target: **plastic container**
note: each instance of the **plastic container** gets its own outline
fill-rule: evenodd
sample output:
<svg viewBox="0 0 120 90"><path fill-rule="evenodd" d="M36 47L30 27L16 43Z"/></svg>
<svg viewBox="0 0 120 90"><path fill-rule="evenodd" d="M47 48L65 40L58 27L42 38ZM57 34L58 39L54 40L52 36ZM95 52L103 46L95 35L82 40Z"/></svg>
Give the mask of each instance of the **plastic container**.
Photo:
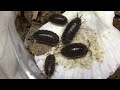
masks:
<svg viewBox="0 0 120 90"><path fill-rule="evenodd" d="M25 48L23 43L16 30L15 24L16 12L14 11L0 11L0 79L42 79L46 78L42 75L40 70L39 69L36 65L36 64L34 60L30 55Z"/></svg>

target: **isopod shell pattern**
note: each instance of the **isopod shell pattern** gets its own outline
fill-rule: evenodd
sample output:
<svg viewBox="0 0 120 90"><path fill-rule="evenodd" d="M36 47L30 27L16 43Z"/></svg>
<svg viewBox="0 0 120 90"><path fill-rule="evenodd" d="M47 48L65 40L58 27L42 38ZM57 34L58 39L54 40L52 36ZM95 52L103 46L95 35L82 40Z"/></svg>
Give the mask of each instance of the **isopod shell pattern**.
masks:
<svg viewBox="0 0 120 90"><path fill-rule="evenodd" d="M59 36L55 33L51 31L45 30L40 30L36 32L32 35L32 39L35 40L36 40L37 43L48 44L46 45L55 46L58 44L59 40Z"/></svg>

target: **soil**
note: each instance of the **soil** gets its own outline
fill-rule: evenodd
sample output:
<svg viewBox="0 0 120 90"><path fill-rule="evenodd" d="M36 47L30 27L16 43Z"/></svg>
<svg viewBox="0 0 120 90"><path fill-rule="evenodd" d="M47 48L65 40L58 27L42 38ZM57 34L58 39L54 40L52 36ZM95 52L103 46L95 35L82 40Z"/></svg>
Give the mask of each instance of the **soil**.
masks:
<svg viewBox="0 0 120 90"><path fill-rule="evenodd" d="M28 40L30 35L31 34L36 31L37 31L39 27L48 21L48 18L51 14L56 13L61 13L65 11L41 11L40 10L39 15L36 21L32 21L30 24L29 22L25 17L21 16L17 16L16 19L16 28L22 40L26 43L28 43L28 45L26 45L26 47L32 56L37 55L43 54L47 52L51 47L46 45L34 43L32 43ZM120 30L120 16L116 16L114 19L114 21L113 25L119 30ZM108 78L109 79L120 79L120 69L118 69L115 73Z"/></svg>

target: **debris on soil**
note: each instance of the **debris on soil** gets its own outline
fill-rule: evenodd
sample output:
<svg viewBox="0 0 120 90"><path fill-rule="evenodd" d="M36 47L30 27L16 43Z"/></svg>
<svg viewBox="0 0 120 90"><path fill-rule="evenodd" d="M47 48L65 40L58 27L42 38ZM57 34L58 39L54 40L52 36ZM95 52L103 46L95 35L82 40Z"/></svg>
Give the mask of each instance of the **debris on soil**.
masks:
<svg viewBox="0 0 120 90"><path fill-rule="evenodd" d="M52 47L42 44L36 43L31 43L33 44L29 46L30 50L34 55L38 56L39 55L43 55L44 54L52 48Z"/></svg>
<svg viewBox="0 0 120 90"><path fill-rule="evenodd" d="M20 36L23 41L24 41L25 37L29 30L30 29L30 25L26 18L22 16L17 16L15 21L16 27L16 29Z"/></svg>

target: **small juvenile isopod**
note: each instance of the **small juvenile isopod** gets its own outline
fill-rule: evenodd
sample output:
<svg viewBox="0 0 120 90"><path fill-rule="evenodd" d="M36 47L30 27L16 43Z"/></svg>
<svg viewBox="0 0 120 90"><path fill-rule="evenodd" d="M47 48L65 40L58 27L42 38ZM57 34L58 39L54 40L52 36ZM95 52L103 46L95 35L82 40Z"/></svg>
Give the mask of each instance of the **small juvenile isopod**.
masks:
<svg viewBox="0 0 120 90"><path fill-rule="evenodd" d="M79 29L81 25L81 17L78 17L78 14L77 17L72 20L67 26L64 31L62 35L62 43L64 44L68 44L72 41ZM82 15L81 14L81 16L82 16Z"/></svg>
<svg viewBox="0 0 120 90"><path fill-rule="evenodd" d="M55 56L53 55L48 55L46 58L44 68L45 73L47 77L47 78L51 78L52 74L53 75L55 68Z"/></svg>
<svg viewBox="0 0 120 90"><path fill-rule="evenodd" d="M49 21L55 24L64 25L66 24L68 20L67 19L65 16L58 14L54 14L49 17Z"/></svg>
<svg viewBox="0 0 120 90"><path fill-rule="evenodd" d="M89 50L88 49L86 45L81 43L71 43L73 44L69 44L65 46L61 49L61 54L69 58L80 58L85 56Z"/></svg>
<svg viewBox="0 0 120 90"><path fill-rule="evenodd" d="M32 35L31 39L36 40L37 44L38 43L46 44L52 46L56 46L59 41L59 38L57 34L53 32L45 30L40 30L36 32Z"/></svg>

